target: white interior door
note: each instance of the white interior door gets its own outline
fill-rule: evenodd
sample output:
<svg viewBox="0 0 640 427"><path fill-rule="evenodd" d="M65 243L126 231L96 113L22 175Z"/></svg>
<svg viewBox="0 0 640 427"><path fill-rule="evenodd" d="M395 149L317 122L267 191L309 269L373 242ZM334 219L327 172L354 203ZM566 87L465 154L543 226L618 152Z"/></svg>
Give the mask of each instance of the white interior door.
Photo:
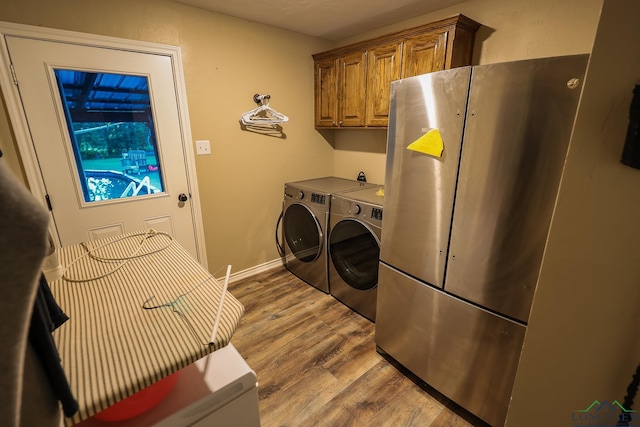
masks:
<svg viewBox="0 0 640 427"><path fill-rule="evenodd" d="M198 247L185 150L184 134L181 123L172 56L6 35L6 42L33 145L61 244L70 245L107 236L152 228L170 233L198 260Z"/></svg>

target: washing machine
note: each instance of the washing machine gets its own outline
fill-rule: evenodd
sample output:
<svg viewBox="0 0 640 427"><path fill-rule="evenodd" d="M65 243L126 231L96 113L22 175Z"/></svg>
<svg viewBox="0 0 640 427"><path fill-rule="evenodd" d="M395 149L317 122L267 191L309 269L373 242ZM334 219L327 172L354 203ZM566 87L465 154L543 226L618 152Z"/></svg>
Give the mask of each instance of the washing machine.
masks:
<svg viewBox="0 0 640 427"><path fill-rule="evenodd" d="M328 240L329 267L328 272L330 292L338 300L370 320L375 322L381 230L383 211L383 201L384 187L379 186L351 192L332 195L330 211L330 232Z"/></svg>
<svg viewBox="0 0 640 427"><path fill-rule="evenodd" d="M302 280L324 292L329 294L329 287L327 273L327 254L326 250L327 232L329 228L329 214L332 194L348 192L372 187L376 184L334 177L325 177L303 181L284 183L284 198L282 214L282 253L285 265L287 269Z"/></svg>

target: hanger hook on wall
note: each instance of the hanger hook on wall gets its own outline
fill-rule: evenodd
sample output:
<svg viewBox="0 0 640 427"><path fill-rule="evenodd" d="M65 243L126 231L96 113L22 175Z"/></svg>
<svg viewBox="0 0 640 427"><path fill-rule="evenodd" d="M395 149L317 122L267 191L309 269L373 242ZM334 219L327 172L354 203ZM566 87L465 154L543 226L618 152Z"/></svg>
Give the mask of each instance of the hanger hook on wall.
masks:
<svg viewBox="0 0 640 427"><path fill-rule="evenodd" d="M268 94L263 95L257 94L256 93L253 97L254 102L257 104L265 104L265 101L267 101L267 103L270 98L270 95Z"/></svg>
<svg viewBox="0 0 640 427"><path fill-rule="evenodd" d="M241 124L248 125L270 126L285 123L290 119L287 116L277 111L269 106L270 95L265 95L255 94L253 97L254 101L260 106L243 114L240 119Z"/></svg>
<svg viewBox="0 0 640 427"><path fill-rule="evenodd" d="M270 95L266 94L255 94L253 97L254 102L259 106L243 114L240 118L241 129L244 130L259 133L270 136L275 136L281 138L285 138L281 124L286 122L290 119L285 115L277 111L269 106Z"/></svg>

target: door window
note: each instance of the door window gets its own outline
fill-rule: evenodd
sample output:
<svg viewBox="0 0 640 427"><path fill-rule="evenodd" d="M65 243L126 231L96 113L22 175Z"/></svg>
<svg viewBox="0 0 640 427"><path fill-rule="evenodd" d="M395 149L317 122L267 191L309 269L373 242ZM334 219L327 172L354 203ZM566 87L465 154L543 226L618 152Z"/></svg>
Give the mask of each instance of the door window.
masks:
<svg viewBox="0 0 640 427"><path fill-rule="evenodd" d="M68 69L54 69L55 75L70 138L70 150L76 170L78 188L82 193L81 200L88 203L160 193L164 191L162 172L159 162L154 121L151 107L148 80L146 76L83 71Z"/></svg>
<svg viewBox="0 0 640 427"><path fill-rule="evenodd" d="M358 221L350 219L346 219L337 223L331 231L329 242L330 257L336 270L345 283L358 290L368 290L377 286L379 257L380 248L376 237L365 225Z"/></svg>
<svg viewBox="0 0 640 427"><path fill-rule="evenodd" d="M322 248L322 232L319 224L315 216L311 213L309 209L299 204L293 204L286 209L283 221L283 227L285 240L293 255L302 262L310 262L314 261L320 256Z"/></svg>

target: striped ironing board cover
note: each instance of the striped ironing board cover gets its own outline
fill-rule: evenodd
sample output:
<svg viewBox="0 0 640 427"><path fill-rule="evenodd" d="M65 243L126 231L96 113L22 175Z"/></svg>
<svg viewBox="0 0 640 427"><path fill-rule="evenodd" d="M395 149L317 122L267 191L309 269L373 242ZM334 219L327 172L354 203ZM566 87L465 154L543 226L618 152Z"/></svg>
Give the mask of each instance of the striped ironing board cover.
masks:
<svg viewBox="0 0 640 427"><path fill-rule="evenodd" d="M230 294L226 294L215 342L209 344L222 293L223 286L182 247L165 234L157 234L145 239L144 233L132 233L85 243L94 256L111 259L124 257L139 250L138 255L145 255L127 261L120 269L102 278L79 283L71 282L61 278L50 283L51 290L58 303L70 319L53 333L63 367L79 406L78 413L64 422L69 426L79 422L228 344L244 312L244 306ZM68 268L64 276L72 279L93 278L103 275L118 266L122 261L100 261L85 255L89 252L81 244L60 249L61 267ZM172 302L176 303L153 309L143 309Z"/></svg>

